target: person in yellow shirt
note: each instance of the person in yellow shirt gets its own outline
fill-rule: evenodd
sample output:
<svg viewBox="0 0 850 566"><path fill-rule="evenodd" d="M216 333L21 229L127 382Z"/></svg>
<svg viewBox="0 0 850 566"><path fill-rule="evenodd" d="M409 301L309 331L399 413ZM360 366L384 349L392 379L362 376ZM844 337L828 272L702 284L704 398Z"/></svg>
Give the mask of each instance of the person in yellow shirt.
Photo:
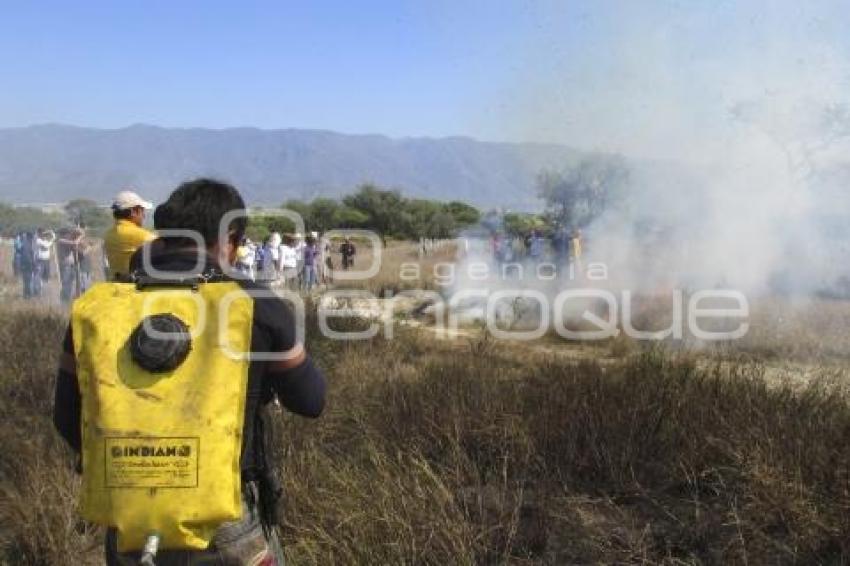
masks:
<svg viewBox="0 0 850 566"><path fill-rule="evenodd" d="M147 210L152 209L152 203L144 200L133 191L122 191L116 195L113 201L112 208L115 225L104 235L104 251L107 257L109 278L113 280L127 279L130 275L129 270L130 258L142 245L151 240L155 239L156 235L142 227Z"/></svg>
<svg viewBox="0 0 850 566"><path fill-rule="evenodd" d="M574 229L571 235L569 246L569 258L572 265L573 275L574 276L582 277L583 273L582 256L582 235L580 229Z"/></svg>

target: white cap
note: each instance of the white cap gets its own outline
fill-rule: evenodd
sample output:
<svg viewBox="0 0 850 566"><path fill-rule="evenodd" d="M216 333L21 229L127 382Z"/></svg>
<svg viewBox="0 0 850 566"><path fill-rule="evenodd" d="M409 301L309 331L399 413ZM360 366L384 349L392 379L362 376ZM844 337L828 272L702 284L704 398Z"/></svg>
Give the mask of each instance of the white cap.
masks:
<svg viewBox="0 0 850 566"><path fill-rule="evenodd" d="M154 207L151 202L143 200L138 194L132 191L121 191L113 198L112 208L116 210L124 210L142 206L143 209L149 210Z"/></svg>

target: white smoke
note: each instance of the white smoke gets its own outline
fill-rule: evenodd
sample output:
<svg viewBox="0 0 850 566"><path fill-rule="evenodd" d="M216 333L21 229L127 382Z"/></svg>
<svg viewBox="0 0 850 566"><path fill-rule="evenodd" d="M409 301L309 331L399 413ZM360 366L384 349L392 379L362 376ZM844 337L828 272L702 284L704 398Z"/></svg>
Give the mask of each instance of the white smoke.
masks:
<svg viewBox="0 0 850 566"><path fill-rule="evenodd" d="M599 9L572 10L558 3L541 8L539 36L529 47L529 66L523 70L510 94L507 134L528 139L559 141L580 147L626 155L633 169L628 208L603 214L585 230L589 258L609 265L612 286L646 293L673 286L690 288L736 288L754 296L777 292L806 295L826 290L836 291L850 270L846 242L850 232L844 228L850 218L850 104L850 60L839 25L847 16L836 3L781 4L767 14L763 6L740 3L705 6L602 2ZM566 31L581 33L577 17L611 33L602 43L597 35L585 48L571 40Z"/></svg>

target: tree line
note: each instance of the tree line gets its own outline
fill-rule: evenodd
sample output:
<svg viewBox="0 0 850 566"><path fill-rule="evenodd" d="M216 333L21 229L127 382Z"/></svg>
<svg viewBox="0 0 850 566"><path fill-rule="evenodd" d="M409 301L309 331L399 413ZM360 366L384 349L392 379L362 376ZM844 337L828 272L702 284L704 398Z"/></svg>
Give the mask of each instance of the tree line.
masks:
<svg viewBox="0 0 850 566"><path fill-rule="evenodd" d="M319 197L309 201L289 200L282 204L281 208L296 212L303 218L306 230L320 232L338 228L368 229L378 232L381 236L399 239L434 238L454 237L461 229L479 222L480 212L476 207L459 201L443 202L434 200L404 197L398 190L386 190L371 184L363 184L354 192L338 199ZM69 225L85 225L91 235L100 235L112 224L111 214L108 209L89 199L73 199L59 210L49 212L35 207L16 207L0 202L0 234L10 236L22 231L46 228L56 230ZM261 240L272 231L290 233L296 230L294 223L286 218L260 214L250 217L248 234L253 239Z"/></svg>
<svg viewBox="0 0 850 566"><path fill-rule="evenodd" d="M61 209L46 211L40 208L28 206L16 207L0 202L0 235L9 237L24 231L32 231L38 228L46 228L56 231L68 226L85 226L90 234L97 236L102 234L112 223L112 217L110 212L93 200L87 199L73 199L64 205Z"/></svg>
<svg viewBox="0 0 850 566"><path fill-rule="evenodd" d="M281 208L298 213L304 221L306 230L320 233L332 229L368 229L376 232L384 238L405 239L415 239L420 237L443 238L455 236L462 229L478 223L481 215L479 210L473 206L459 201L444 202L435 200L404 197L398 190L386 190L372 184L365 184L358 187L356 191L339 199L319 197L308 202L300 200L287 200ZM260 240L272 231L290 233L296 230L294 223L288 218L260 215L251 217L248 230L249 237Z"/></svg>

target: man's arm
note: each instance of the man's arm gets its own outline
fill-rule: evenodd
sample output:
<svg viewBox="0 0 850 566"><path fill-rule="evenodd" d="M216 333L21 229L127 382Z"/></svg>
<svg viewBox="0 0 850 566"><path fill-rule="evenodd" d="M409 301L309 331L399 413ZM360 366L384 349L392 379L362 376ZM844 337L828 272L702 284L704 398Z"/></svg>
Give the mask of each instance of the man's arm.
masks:
<svg viewBox="0 0 850 566"><path fill-rule="evenodd" d="M299 343L300 354L291 360L271 363L267 375L272 389L276 392L280 401L283 406L294 413L307 417L316 418L320 416L325 406L326 380L320 369L314 364L312 359Z"/></svg>
<svg viewBox="0 0 850 566"><path fill-rule="evenodd" d="M149 230L143 227L139 227L143 232L143 240L140 245L154 240L158 237L157 232Z"/></svg>
<svg viewBox="0 0 850 566"><path fill-rule="evenodd" d="M146 228L133 225L131 230L125 233L125 236L122 241L123 249L126 253L133 253L149 242L153 241L157 238L157 234L146 229Z"/></svg>
<svg viewBox="0 0 850 566"><path fill-rule="evenodd" d="M326 379L322 372L313 362L302 343L297 342L295 320L290 309L280 298L256 298L255 303L255 315L268 336L268 347L270 352L281 354L281 359L267 363L264 379L272 391L276 393L282 405L289 410L302 416L314 418L319 417L325 407Z"/></svg>
<svg viewBox="0 0 850 566"><path fill-rule="evenodd" d="M70 446L78 453L81 449L81 400L76 372L76 364L70 326L66 332L61 354L55 391L53 420L55 428Z"/></svg>

